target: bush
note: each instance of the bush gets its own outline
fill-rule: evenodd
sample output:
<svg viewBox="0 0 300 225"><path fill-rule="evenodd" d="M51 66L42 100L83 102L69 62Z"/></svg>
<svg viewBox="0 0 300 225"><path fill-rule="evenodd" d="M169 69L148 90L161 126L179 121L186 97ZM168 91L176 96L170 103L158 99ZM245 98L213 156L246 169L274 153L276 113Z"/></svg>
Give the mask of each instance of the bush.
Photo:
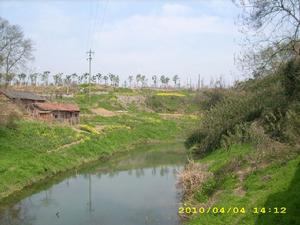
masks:
<svg viewBox="0 0 300 225"><path fill-rule="evenodd" d="M20 115L16 112L13 111L6 115L1 115L0 120L0 127L4 127L10 129L16 129L18 127L18 123L17 123L20 119Z"/></svg>
<svg viewBox="0 0 300 225"><path fill-rule="evenodd" d="M282 66L280 70L279 69L279 73L282 78L282 82L285 89L285 93L287 97L291 100L300 99L300 58L296 58L296 59L291 60Z"/></svg>
<svg viewBox="0 0 300 225"><path fill-rule="evenodd" d="M188 148L196 144L197 144L200 152L208 152L217 148L220 146L222 135L226 134L234 129L237 124L248 121L251 121L260 116L262 109L262 105L260 99L253 95L249 95L233 96L219 103L205 114L199 129L195 132L187 139L185 143Z"/></svg>
<svg viewBox="0 0 300 225"><path fill-rule="evenodd" d="M240 141L244 142L248 139L245 128L242 128L243 124L250 124L256 120L264 120L265 130L275 138L282 137L282 125L278 123L282 121L279 116L281 111L284 117L284 110L287 106L286 96L284 94L284 90L280 81L280 76L278 75L271 75L261 79L245 81L242 85L240 85L225 98L219 102L209 110L205 112L199 129L192 133L187 139L185 143L186 147L190 148L194 146L197 153L206 153L215 149L221 146L222 139L226 136L240 135L240 137L236 137ZM268 118L276 112L278 112L278 118L275 119L276 125L271 125L271 120L265 118Z"/></svg>
<svg viewBox="0 0 300 225"><path fill-rule="evenodd" d="M195 100L203 110L208 110L215 106L216 104L225 99L227 90L226 89L216 88L212 88L214 89L209 89L199 93L197 95L195 98Z"/></svg>

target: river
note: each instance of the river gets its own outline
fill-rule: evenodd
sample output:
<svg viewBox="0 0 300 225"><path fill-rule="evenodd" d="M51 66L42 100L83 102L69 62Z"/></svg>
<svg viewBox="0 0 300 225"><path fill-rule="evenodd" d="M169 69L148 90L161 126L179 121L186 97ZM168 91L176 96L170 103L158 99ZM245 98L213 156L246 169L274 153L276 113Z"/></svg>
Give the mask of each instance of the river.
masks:
<svg viewBox="0 0 300 225"><path fill-rule="evenodd" d="M3 225L144 225L155 225L159 224L164 225L176 225L181 224L180 219L177 214L178 208L180 201L180 190L176 185L176 175L178 171L182 169L186 160L186 156L182 144L156 144L154 145L145 145L129 152L120 154L107 162L99 162L92 165L65 175L54 178L40 184L35 185L20 193L6 203L0 206L0 224Z"/></svg>

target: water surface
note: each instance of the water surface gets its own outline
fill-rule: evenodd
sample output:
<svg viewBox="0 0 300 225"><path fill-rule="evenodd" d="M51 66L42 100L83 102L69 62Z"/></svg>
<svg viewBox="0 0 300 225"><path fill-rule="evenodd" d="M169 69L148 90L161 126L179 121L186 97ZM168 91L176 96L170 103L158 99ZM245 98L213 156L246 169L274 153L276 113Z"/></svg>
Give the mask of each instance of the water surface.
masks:
<svg viewBox="0 0 300 225"><path fill-rule="evenodd" d="M180 191L176 186L176 173L180 170L185 162L185 155L182 145L176 144L154 145L144 146L129 153L123 154L106 163L100 162L91 167L54 181L53 180L37 187L32 187L34 190L2 207L0 211L0 225L135 225L152 224L173 225L180 224L180 220L177 214L178 207L180 200Z"/></svg>

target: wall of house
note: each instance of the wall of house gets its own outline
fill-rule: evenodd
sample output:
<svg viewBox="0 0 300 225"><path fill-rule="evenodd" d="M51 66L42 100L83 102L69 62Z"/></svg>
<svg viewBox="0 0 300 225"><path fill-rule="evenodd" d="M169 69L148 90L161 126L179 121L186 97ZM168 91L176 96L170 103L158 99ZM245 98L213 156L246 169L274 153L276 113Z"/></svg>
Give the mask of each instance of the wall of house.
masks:
<svg viewBox="0 0 300 225"><path fill-rule="evenodd" d="M79 122L79 112L60 111L53 111L52 114L53 114L53 118L57 121L60 122L64 122L72 124L78 124Z"/></svg>

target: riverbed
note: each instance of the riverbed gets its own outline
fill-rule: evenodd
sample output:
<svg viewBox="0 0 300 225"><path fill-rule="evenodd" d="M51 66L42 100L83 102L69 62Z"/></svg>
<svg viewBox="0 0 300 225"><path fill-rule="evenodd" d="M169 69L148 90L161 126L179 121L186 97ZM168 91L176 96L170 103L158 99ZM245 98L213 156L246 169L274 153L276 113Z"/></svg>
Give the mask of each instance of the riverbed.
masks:
<svg viewBox="0 0 300 225"><path fill-rule="evenodd" d="M182 224L177 213L181 198L180 189L177 185L177 174L183 167L186 161L186 156L183 145L178 143L172 144L160 144L140 146L133 150L113 157L112 159L105 162L99 162L78 171L74 171L66 175L51 179L40 184L35 185L29 188L8 202L1 206L0 213L0 225L137 225L150 224L175 225Z"/></svg>

